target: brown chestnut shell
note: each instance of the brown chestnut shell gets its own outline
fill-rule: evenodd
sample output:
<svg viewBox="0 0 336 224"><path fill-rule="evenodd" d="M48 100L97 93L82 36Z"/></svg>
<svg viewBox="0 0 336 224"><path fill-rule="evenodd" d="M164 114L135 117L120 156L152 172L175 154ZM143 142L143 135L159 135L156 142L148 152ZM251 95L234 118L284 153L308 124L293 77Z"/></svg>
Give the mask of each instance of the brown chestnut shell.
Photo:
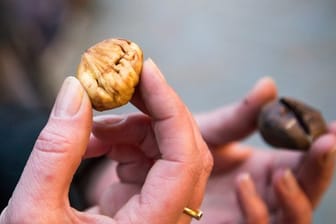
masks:
<svg viewBox="0 0 336 224"><path fill-rule="evenodd" d="M296 99L288 97L283 97L267 104L263 107L259 115L258 122L258 128L261 135L267 143L277 148L281 148L301 150L308 150L314 140L327 131L326 124L320 112L316 109Z"/></svg>

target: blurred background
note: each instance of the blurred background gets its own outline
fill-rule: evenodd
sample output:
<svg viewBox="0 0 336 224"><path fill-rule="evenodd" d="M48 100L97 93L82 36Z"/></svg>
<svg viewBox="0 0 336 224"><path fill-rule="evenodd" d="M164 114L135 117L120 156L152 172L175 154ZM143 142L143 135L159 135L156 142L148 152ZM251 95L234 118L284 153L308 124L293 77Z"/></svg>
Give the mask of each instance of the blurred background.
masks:
<svg viewBox="0 0 336 224"><path fill-rule="evenodd" d="M141 46L146 58L150 57L158 64L168 80L192 111L196 113L213 109L240 99L261 77L270 76L276 81L279 91L279 95L290 96L303 100L320 109L328 122L336 118L335 93L336 89L336 0L312 0L282 1L252 0L248 1L236 0L215 0L157 1L153 0L131 1L98 0L94 1L76 0L14 0L3 0L0 5L5 13L1 13L2 19L0 61L0 94L2 103L17 102L27 108L50 108L65 76L74 75L81 55L84 50L99 41L113 37L121 37L132 40ZM336 193L336 177L334 182L315 214L314 223L335 223ZM265 145L256 134L246 141L258 146ZM130 105L113 111L113 113L121 113L135 110ZM5 34L6 30L10 34L8 38ZM34 22L29 22L32 17Z"/></svg>

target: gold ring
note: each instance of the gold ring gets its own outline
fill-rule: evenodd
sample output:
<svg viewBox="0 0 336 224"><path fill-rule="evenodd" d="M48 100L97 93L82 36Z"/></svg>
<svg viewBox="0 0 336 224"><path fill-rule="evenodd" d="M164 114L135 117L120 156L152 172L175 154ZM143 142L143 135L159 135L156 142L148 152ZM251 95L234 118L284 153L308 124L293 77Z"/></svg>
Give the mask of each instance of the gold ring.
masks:
<svg viewBox="0 0 336 224"><path fill-rule="evenodd" d="M186 206L183 210L183 213L190 216L191 217L197 219L195 220L200 220L203 215L203 212L200 210L194 210L187 207Z"/></svg>

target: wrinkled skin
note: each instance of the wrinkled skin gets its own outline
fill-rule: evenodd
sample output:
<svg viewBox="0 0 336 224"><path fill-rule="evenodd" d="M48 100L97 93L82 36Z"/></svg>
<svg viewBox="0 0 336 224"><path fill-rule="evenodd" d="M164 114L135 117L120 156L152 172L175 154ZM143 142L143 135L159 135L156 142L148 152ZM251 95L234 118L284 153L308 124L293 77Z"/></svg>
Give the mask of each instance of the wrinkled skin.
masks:
<svg viewBox="0 0 336 224"><path fill-rule="evenodd" d="M143 53L140 47L136 44L128 40L111 38L100 42L86 50L83 54L78 67L77 77L85 89L91 101L93 109L100 111L116 108L128 103L131 99L137 86L139 81L143 63Z"/></svg>
<svg viewBox="0 0 336 224"><path fill-rule="evenodd" d="M177 223L182 224L190 223L191 218L182 213L184 206L195 208L200 207L204 194L205 187L212 167L212 156L198 129L197 125L187 108L163 77L152 61L148 60L144 65L138 91L136 106L145 113L139 113L135 119L141 123L133 123L127 133L122 137L127 141L122 144L120 134L112 135L108 130L109 126L113 127L112 123L104 123L100 128L95 123L91 134L92 124L92 110L89 98L77 79L70 77L65 80L52 111L48 122L40 134L37 140L20 179L6 209L0 215L0 224L46 224L88 223L93 224L128 224L142 223L165 224ZM113 188L104 188L102 192L106 199L111 199L111 201L102 201L96 204L96 209L80 212L69 206L68 192L72 178L82 159L84 155L105 155L120 162L119 173L125 180ZM132 135L143 125L149 125L151 132L143 132L140 136ZM138 169L140 175L128 175Z"/></svg>
<svg viewBox="0 0 336 224"><path fill-rule="evenodd" d="M336 138L336 123L331 123L329 132L315 141L310 151L306 154L295 152L268 150L262 151L238 142L255 131L257 114L262 106L277 95L274 83L268 79L261 80L257 85L242 101L206 114L196 116L198 126L185 106L161 76L157 67L148 60L144 66L139 92L135 96L132 101L143 113L116 116L110 115L95 118L90 135L92 114L88 98L76 80L68 80L59 95L47 125L39 137L19 182L7 207L0 215L0 224L29 223L124 223L183 224L191 222L191 218L181 213L184 207L196 208L201 207L205 215L199 223L277 223L310 223L313 212L330 183L334 167ZM68 190L73 175L83 157L92 157L106 154L108 160L95 169L86 193L93 206L85 212L78 212L69 205ZM212 163L212 157L214 161L214 169L208 181Z"/></svg>

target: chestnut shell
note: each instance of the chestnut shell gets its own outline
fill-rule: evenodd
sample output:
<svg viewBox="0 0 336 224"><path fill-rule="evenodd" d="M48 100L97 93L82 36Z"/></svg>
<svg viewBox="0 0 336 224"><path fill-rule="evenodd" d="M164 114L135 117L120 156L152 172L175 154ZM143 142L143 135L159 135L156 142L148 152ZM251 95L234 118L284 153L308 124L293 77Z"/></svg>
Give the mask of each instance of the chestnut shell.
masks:
<svg viewBox="0 0 336 224"><path fill-rule="evenodd" d="M308 150L314 140L327 131L326 124L320 112L316 109L296 99L288 97L283 97L267 104L263 107L259 115L258 122L258 128L261 135L267 143L277 148L283 148L297 150Z"/></svg>

